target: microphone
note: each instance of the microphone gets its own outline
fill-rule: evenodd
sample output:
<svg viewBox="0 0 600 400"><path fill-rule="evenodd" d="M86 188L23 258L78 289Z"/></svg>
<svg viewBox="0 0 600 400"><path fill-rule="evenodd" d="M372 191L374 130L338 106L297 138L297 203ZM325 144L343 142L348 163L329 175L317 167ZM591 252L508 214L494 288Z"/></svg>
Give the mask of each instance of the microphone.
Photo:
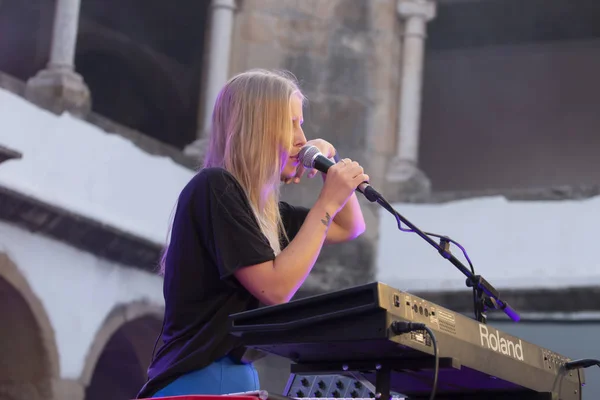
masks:
<svg viewBox="0 0 600 400"><path fill-rule="evenodd" d="M298 157L305 168L313 168L326 174L329 168L335 164L335 163L323 155L316 146L304 146L300 151ZM368 183L363 181L356 189L360 192L371 202L375 202L383 197Z"/></svg>

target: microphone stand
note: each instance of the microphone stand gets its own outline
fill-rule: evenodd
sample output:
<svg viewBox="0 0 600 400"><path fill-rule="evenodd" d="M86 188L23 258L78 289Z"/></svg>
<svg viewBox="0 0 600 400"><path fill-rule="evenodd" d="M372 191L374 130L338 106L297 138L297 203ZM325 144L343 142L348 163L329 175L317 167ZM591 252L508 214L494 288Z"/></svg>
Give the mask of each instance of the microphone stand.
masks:
<svg viewBox="0 0 600 400"><path fill-rule="evenodd" d="M476 275L473 273L453 255L449 252L450 239L441 237L439 245L432 239L395 210L382 196L369 185L366 190L360 190L370 202L376 202L393 215L397 219L399 230L402 222L415 233L437 250L440 255L451 263L461 272L467 277L466 282L467 287L473 288L475 295L475 304L474 304L476 320L484 324L488 321L486 314L489 309L498 310L502 310L509 318L515 322L520 320L519 314L506 302L501 299L498 291L487 281L480 275Z"/></svg>

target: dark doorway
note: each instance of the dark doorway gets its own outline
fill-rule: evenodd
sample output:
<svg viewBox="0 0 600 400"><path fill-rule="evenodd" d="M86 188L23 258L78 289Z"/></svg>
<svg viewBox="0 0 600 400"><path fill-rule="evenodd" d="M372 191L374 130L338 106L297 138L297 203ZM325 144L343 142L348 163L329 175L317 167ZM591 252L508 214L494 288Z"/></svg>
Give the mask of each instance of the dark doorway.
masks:
<svg viewBox="0 0 600 400"><path fill-rule="evenodd" d="M18 290L0 276L0 315L2 315L2 327L0 331L0 398L29 398L34 400L41 399L45 396L49 395L48 390L51 386L52 379L48 357L43 344L41 330L30 307Z"/></svg>
<svg viewBox="0 0 600 400"><path fill-rule="evenodd" d="M146 371L149 365L155 340L161 328L161 321L152 317L143 317L127 323L114 333L105 347L96 365L90 384L86 389L86 395L85 400L124 400L133 399L146 381Z"/></svg>
<svg viewBox="0 0 600 400"><path fill-rule="evenodd" d="M75 63L77 71L83 76L91 91L93 111L128 127L149 135L165 143L182 148L196 139L198 107L203 60L205 35L209 1L186 2L176 7L167 2L152 0L123 0L117 1L87 0L82 2L79 37Z"/></svg>

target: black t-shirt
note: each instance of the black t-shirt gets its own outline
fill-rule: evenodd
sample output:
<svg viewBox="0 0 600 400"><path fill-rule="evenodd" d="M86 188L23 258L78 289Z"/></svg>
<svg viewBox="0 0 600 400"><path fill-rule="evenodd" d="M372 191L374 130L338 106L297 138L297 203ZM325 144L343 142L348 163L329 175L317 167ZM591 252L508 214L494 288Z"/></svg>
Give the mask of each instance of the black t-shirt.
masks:
<svg viewBox="0 0 600 400"><path fill-rule="evenodd" d="M220 168L205 168L195 175L180 194L173 224L164 277L165 318L162 339L163 343L147 371L149 380L139 393L138 398L150 396L182 375L205 367L214 361L226 355L240 344L238 339L228 333L228 315L259 307L259 303L235 278L233 273L240 268L273 260L275 255L267 239L260 229L243 189L231 174ZM288 239L292 240L300 228L309 210L280 202L280 211ZM289 244L282 239L283 247Z"/></svg>

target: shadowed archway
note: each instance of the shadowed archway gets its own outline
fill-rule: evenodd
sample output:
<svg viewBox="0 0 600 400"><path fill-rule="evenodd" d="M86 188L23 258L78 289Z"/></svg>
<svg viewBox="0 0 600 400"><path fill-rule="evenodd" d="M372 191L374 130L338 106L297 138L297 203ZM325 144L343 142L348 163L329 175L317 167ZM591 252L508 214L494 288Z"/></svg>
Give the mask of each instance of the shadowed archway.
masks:
<svg viewBox="0 0 600 400"><path fill-rule="evenodd" d="M144 303L134 303L118 306L111 312L98 332L87 356L83 373L80 380L86 388L85 400L99 400L103 399L122 400L133 399L146 380L146 371L151 359L153 347L162 325L163 312L162 308Z"/></svg>
<svg viewBox="0 0 600 400"><path fill-rule="evenodd" d="M0 331L0 398L8 400L45 400L53 398L53 383L59 378L59 358L55 342L54 331L47 316L42 304L30 287L24 276L20 273L15 264L4 254L0 252L0 315L2 315L2 327Z"/></svg>
<svg viewBox="0 0 600 400"><path fill-rule="evenodd" d="M82 75L91 91L93 111L120 124L146 134L162 142L181 149L196 139L196 133L204 57L205 33L210 2L192 2L185 7L173 7L168 3L158 0L121 0L108 6L106 0L90 0L82 2L75 63L76 70Z"/></svg>

